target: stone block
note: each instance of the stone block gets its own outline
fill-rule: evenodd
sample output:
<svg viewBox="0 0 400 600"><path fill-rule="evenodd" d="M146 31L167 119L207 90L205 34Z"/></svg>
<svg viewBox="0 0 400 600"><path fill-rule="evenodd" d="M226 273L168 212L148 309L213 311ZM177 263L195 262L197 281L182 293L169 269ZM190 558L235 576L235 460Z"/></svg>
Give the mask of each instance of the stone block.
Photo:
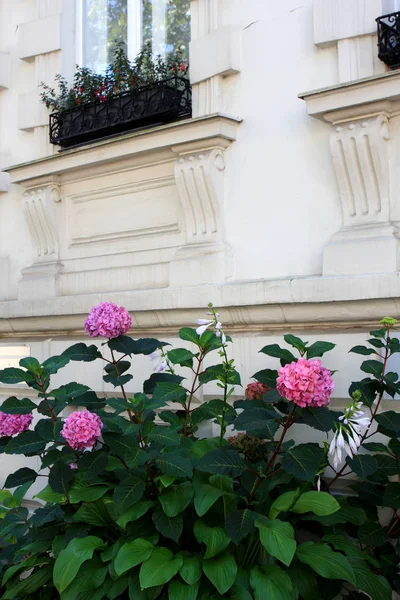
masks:
<svg viewBox="0 0 400 600"><path fill-rule="evenodd" d="M240 28L232 26L226 26L211 32L207 35L193 40L190 45L190 50L191 60L190 69L191 83L195 84L219 75L224 76L228 76L239 72L241 67L241 33Z"/></svg>
<svg viewBox="0 0 400 600"><path fill-rule="evenodd" d="M21 23L19 26L18 51L19 58L29 61L39 55L61 50L61 38L62 17L59 13L50 16L25 23Z"/></svg>

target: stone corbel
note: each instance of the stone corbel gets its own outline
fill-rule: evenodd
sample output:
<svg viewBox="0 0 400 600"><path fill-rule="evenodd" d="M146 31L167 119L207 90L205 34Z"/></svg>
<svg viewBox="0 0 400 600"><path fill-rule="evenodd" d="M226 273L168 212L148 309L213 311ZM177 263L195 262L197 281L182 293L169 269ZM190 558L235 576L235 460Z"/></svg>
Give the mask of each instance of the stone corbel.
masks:
<svg viewBox="0 0 400 600"><path fill-rule="evenodd" d="M32 265L21 272L23 276L19 284L18 297L23 300L28 298L54 296L58 295L58 285L59 275L62 266L59 261L58 226L60 222L59 205L61 201L61 193L59 185L54 182L47 182L27 189L23 192L22 201L23 212L34 244L35 252L35 257Z"/></svg>
<svg viewBox="0 0 400 600"><path fill-rule="evenodd" d="M194 283L203 283L221 281L230 275L230 251L224 240L223 212L225 157L225 150L231 143L225 139L221 138L216 140L214 146L197 147L199 145L185 144L173 147L172 150L178 155L175 165L175 174L177 189L181 207L182 223L186 239L186 244L178 250L174 261L171 266L171 285L179 285L189 280ZM183 262L188 266L183 270ZM179 270L174 268L179 262Z"/></svg>

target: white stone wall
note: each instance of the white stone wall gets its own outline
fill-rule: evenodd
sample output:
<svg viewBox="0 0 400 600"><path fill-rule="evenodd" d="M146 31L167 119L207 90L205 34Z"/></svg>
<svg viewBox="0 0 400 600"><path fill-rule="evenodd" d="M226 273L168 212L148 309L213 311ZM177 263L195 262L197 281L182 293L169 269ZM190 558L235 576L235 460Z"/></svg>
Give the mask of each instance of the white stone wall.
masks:
<svg viewBox="0 0 400 600"><path fill-rule="evenodd" d="M134 314L134 335L176 336L179 326L194 324L210 300L220 307L229 331L236 337L235 357L245 383L266 361L257 351L290 330L302 333L307 340L330 339L338 344L328 366L337 369L336 402L344 402L349 381L358 377L358 358L346 354L384 314L399 315L399 177L396 166L400 150L398 72L390 73L376 57L375 18L384 13L387 4L377 0L192 0L192 45L193 120L143 131L62 153L48 143L47 114L38 97L40 80L51 84L56 73L72 74L75 53L75 0L0 0L0 168L8 170L0 173L0 344L30 343L32 355L45 359L81 336L84 315L94 303L105 299L123 304ZM76 364L61 374L105 391L98 369ZM145 358L139 360L132 390L136 390L150 368Z"/></svg>

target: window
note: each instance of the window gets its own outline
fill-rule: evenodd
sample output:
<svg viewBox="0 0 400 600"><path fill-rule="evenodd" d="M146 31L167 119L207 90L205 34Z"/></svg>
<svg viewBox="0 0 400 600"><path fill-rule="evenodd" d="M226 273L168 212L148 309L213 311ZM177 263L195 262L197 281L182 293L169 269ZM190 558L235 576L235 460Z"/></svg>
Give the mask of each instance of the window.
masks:
<svg viewBox="0 0 400 600"><path fill-rule="evenodd" d="M160 55L164 57L170 52L181 51L184 59L188 57L188 53L190 37L190 0L78 0L77 22L78 44L77 63L88 67L97 72L103 73L112 56L115 41L123 42L126 46L129 58L133 59L145 43L151 43L153 55Z"/></svg>
<svg viewBox="0 0 400 600"><path fill-rule="evenodd" d="M388 14L400 10L400 0L384 0L383 5L383 12L384 14Z"/></svg>

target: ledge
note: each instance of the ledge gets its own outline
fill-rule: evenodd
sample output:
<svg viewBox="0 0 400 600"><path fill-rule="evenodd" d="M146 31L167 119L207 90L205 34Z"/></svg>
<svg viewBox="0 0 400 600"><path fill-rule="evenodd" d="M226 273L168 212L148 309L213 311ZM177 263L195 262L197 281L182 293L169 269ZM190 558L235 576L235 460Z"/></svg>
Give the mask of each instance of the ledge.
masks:
<svg viewBox="0 0 400 600"><path fill-rule="evenodd" d="M119 161L119 168L123 167L123 161L127 162L132 169L132 158L137 158L139 162L141 157L152 154L165 159L177 157L172 148L188 142L194 143L198 142L202 150L207 144L207 140L218 138L231 142L236 139L237 128L241 120L219 114L215 114L196 118L187 119L169 124L127 133L70 149L61 151L57 154L32 161L12 166L7 169L12 183L18 183L28 187L40 183L40 179L45 179L54 176L68 182L68 176L84 169L86 177L90 168L100 167L104 171L104 164Z"/></svg>
<svg viewBox="0 0 400 600"><path fill-rule="evenodd" d="M0 302L0 337L64 335L81 335L84 317L94 305L107 300L125 306L133 314L133 329L142 332L161 332L174 334L183 326L192 326L210 301L220 308L231 331L247 333L253 332L284 331L295 329L320 330L344 330L373 327L383 316L390 315L398 318L400 314L400 273L391 274L338 277L314 277L291 279L232 282L220 285L204 285L97 294L19 301Z"/></svg>
<svg viewBox="0 0 400 600"><path fill-rule="evenodd" d="M313 117L333 123L345 120L347 116L345 111L350 110L348 118L353 118L371 113L383 112L389 115L400 110L400 69L379 75L302 93L298 96L306 102L308 114Z"/></svg>

